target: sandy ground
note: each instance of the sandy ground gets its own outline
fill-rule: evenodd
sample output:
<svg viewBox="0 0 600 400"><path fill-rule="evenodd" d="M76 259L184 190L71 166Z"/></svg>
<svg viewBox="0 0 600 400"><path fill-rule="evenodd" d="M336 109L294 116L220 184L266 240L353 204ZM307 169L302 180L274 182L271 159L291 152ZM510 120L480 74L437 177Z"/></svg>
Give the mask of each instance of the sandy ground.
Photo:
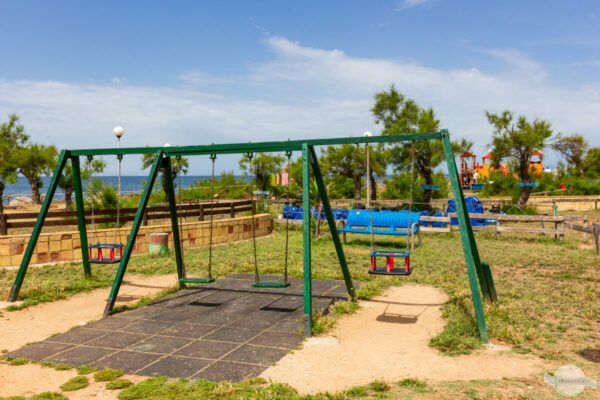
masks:
<svg viewBox="0 0 600 400"><path fill-rule="evenodd" d="M375 380L392 382L411 377L431 381L490 379L500 379L504 377L527 377L542 370L543 365L539 359L529 356L519 356L503 351L481 350L470 355L451 357L442 355L435 349L428 346L430 338L440 333L445 324L440 307L446 300L446 295L433 287L403 286L388 289L385 295L361 302L362 307L357 313L339 319L336 327L325 336L317 336L306 341L301 349L289 354L274 366L266 370L261 376L272 381L288 383L302 394L312 394L325 391L333 392L354 386L367 384Z"/></svg>
<svg viewBox="0 0 600 400"><path fill-rule="evenodd" d="M53 334L64 332L75 326L101 317L111 288L98 289L91 292L78 294L63 300L41 304L18 311L12 312L3 312L0 318L0 350L14 351L28 343L43 340ZM176 284L176 278L175 274L154 276L136 275L131 274L125 276L117 301L117 305L135 303L141 298L155 294Z"/></svg>
<svg viewBox="0 0 600 400"><path fill-rule="evenodd" d="M61 392L59 387L73 377L77 376L76 370L64 371L57 371L51 368L45 368L35 364L31 364L20 366L11 366L7 364L0 364L0 397L15 396L30 396L45 392ZM88 387L80 390L64 393L70 400L85 399L90 399L90 398L111 400L116 399L120 390L108 390L105 388L106 382L95 382L92 374L87 375L90 383ZM135 383L142 381L147 377L125 375L123 377Z"/></svg>
<svg viewBox="0 0 600 400"><path fill-rule="evenodd" d="M0 349L15 350L30 342L42 340L54 333L64 332L75 326L101 317L110 289L106 288L73 296L65 300L42 304L15 312L4 312L0 320ZM58 371L33 364L21 366L12 366L0 362L0 397L13 396L29 396L48 391L60 392L59 386L78 374L74 371ZM123 283L116 304L125 304L134 303L142 297L150 296L174 285L177 277L173 274L156 276L127 275ZM101 399L117 399L118 391L105 390L105 382L95 383L91 374L88 388L64 394L71 400L92 398ZM147 378L135 376L124 376L136 383Z"/></svg>

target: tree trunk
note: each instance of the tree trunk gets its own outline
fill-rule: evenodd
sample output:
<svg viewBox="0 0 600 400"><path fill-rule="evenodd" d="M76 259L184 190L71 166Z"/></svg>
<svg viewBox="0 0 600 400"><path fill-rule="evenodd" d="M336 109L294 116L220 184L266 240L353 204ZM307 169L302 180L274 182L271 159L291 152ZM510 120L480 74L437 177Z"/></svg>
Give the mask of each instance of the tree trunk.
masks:
<svg viewBox="0 0 600 400"><path fill-rule="evenodd" d="M4 210L3 203L3 193L5 188L5 184L4 182L0 180L0 218L2 218Z"/></svg>
<svg viewBox="0 0 600 400"><path fill-rule="evenodd" d="M433 183L433 174L431 170L432 169L426 168L423 172L423 177L426 185L432 185ZM423 196L423 200L422 200L426 207L429 209L432 196L432 190L430 189L424 189Z"/></svg>
<svg viewBox="0 0 600 400"><path fill-rule="evenodd" d="M371 193L371 199L372 201L377 200L377 187L373 172L371 171L369 179L370 179Z"/></svg>
<svg viewBox="0 0 600 400"><path fill-rule="evenodd" d="M32 204L36 205L40 205L42 204L39 189L39 181L38 177L29 178L29 177L27 178L31 187L32 203Z"/></svg>
<svg viewBox="0 0 600 400"><path fill-rule="evenodd" d="M360 202L361 198L362 186L362 177L359 175L355 175L353 176L354 188L354 199L356 202Z"/></svg>
<svg viewBox="0 0 600 400"><path fill-rule="evenodd" d="M70 186L70 185L64 189L65 191L65 209L71 209L72 207L73 202L72 199L72 195L74 191L74 186Z"/></svg>
<svg viewBox="0 0 600 400"><path fill-rule="evenodd" d="M529 166L529 157L521 157L519 165L521 181L524 183L530 183ZM517 207L524 207L528 200L532 191L532 187L524 187L517 201Z"/></svg>

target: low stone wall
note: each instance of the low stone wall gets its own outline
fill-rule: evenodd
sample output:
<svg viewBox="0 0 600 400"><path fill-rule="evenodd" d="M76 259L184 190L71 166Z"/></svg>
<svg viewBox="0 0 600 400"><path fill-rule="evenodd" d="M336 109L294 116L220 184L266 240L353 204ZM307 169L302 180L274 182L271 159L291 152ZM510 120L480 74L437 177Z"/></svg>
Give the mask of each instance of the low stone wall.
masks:
<svg viewBox="0 0 600 400"><path fill-rule="evenodd" d="M38 264L81 260L81 244L78 231L41 234L39 238L31 260L31 264ZM228 219L213 220L213 244L225 243L248 239L252 238L252 231L251 216ZM21 262L29 240L29 235L8 235L0 237L0 267L13 266L19 266ZM184 247L209 246L209 237L210 221L183 223L181 239ZM169 249L173 250L171 224L166 225L142 226L139 231L133 249L134 254L144 253L148 251L151 233L163 232L169 234ZM108 229L88 232L88 243L126 243L131 228L122 228L117 230L117 235L115 241L115 229ZM260 214L255 216L255 233L257 237L265 236L271 233L273 229L273 217L269 214Z"/></svg>

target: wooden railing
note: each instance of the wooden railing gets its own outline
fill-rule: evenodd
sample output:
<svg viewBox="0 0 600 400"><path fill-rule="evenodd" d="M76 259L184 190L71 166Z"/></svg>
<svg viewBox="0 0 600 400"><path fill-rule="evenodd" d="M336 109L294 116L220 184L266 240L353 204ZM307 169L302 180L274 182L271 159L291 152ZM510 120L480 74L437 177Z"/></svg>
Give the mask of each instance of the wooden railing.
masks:
<svg viewBox="0 0 600 400"><path fill-rule="evenodd" d="M225 201L215 201L212 205L208 202L187 203L177 205L177 213L180 218L195 217L201 221L211 215L229 215L232 219L238 213L251 211L256 205L256 201L246 200L229 200ZM0 219L0 235L7 235L10 228L20 228L33 227L38 216L38 212L24 212L20 213L4 213ZM77 226L76 211L66 211L49 211L43 226ZM149 220L170 219L169 207L162 205L148 206L143 217L143 225L147 225ZM104 210L94 210L94 222L98 224L103 223L113 223L117 221L117 209L106 209ZM121 208L118 221L124 223L134 220L138 208ZM92 224L92 212L88 209L85 213L86 217L86 223Z"/></svg>
<svg viewBox="0 0 600 400"><path fill-rule="evenodd" d="M565 229L571 229L583 233L584 241L589 233L593 236L594 244L594 249L598 254L598 236L600 233L600 223L595 223L589 224L589 217L586 215L566 215L556 216L534 215L515 215L484 213L482 214L469 214L470 220L479 219L496 220L496 223L490 223L486 226L472 226L474 231L491 231L496 232L496 237L499 238L502 232L521 233L531 233L553 235L557 238L564 239ZM456 218L456 214L452 213L447 216L421 216L419 221L428 222L440 222L448 224L443 227L421 226L420 229L423 232L450 232L453 228L450 223L452 218ZM507 222L528 223L540 223L540 227L528 226L507 226L502 224ZM573 224L580 221L582 225Z"/></svg>

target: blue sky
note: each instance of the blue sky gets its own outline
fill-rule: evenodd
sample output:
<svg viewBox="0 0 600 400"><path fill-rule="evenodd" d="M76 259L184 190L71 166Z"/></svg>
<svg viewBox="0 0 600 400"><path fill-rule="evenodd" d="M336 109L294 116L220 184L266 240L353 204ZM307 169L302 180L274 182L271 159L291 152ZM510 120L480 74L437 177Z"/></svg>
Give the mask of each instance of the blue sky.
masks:
<svg viewBox="0 0 600 400"><path fill-rule="evenodd" d="M14 1L0 1L0 54L0 119L16 111L34 140L64 148L113 146L112 127L119 124L125 127L124 145L196 144L359 135L365 130L380 131L369 112L374 94L394 83L400 91L424 106L433 106L441 120L441 126L476 142L475 151L482 156L492 135L483 111L501 111L507 108L531 118L550 119L557 132L583 134L593 145L600 146L600 1L514 1L494 2L433 0L293 2L287 1L150 2ZM210 169L207 160L194 160L190 174L205 174ZM224 157L218 165L219 170L237 169L236 157ZM139 175L139 160L126 160L125 173ZM108 174L114 173L115 163L111 159ZM555 165L555 158L550 154L548 162Z"/></svg>

